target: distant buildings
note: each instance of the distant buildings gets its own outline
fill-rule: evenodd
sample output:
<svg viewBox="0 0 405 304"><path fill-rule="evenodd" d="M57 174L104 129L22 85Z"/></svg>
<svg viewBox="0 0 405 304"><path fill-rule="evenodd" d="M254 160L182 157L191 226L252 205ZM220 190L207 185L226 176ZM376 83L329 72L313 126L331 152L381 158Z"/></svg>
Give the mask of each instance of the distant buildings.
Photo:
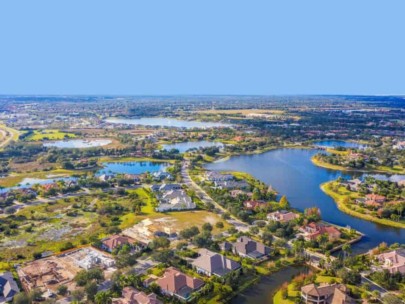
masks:
<svg viewBox="0 0 405 304"><path fill-rule="evenodd" d="M238 270L241 266L240 264L220 254L211 251L206 249L199 249L199 257L194 260L191 264L196 270L199 273L209 276L215 275L216 276L221 277L233 271Z"/></svg>

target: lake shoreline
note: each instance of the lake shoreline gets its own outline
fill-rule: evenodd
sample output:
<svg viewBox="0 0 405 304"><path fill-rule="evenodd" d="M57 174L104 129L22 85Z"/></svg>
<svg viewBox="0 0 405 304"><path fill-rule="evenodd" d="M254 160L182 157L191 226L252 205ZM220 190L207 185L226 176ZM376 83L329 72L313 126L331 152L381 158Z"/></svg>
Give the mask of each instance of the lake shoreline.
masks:
<svg viewBox="0 0 405 304"><path fill-rule="evenodd" d="M370 173L389 174L397 174L402 175L400 174L405 174L405 171L396 171L393 169L388 170L370 169L358 169L329 164L330 163L323 162L318 159L317 158L315 154L311 159L312 163L317 166L320 167L327 169L346 172Z"/></svg>
<svg viewBox="0 0 405 304"><path fill-rule="evenodd" d="M334 200L338 208L343 212L352 216L354 216L362 219L368 221L391 227L405 229L405 224L388 220L382 219L377 218L370 215L364 214L361 213L350 209L347 205L342 202L342 198L338 198L338 194L327 188L333 183L336 181L329 181L331 182L327 182L320 185L320 189Z"/></svg>

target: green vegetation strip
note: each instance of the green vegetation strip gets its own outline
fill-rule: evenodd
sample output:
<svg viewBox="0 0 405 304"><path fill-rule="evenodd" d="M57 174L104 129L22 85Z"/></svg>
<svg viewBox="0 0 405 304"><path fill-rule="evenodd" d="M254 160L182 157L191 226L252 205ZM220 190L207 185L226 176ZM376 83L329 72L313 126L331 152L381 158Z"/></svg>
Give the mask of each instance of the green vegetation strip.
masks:
<svg viewBox="0 0 405 304"><path fill-rule="evenodd" d="M346 196L340 194L333 191L332 190L331 188L332 184L336 181L330 181L332 182L327 182L322 184L321 186L321 190L334 199L339 209L340 210L350 215L366 220L385 225L393 227L401 228L405 228L405 224L404 223L396 222L386 219L382 219L372 216L373 215L364 214L355 211L349 208L343 201Z"/></svg>

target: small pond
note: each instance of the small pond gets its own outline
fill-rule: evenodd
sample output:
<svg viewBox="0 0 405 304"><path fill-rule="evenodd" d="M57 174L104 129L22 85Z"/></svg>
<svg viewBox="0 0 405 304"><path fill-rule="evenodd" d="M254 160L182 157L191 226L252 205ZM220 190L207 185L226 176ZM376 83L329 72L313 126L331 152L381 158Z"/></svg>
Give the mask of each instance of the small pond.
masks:
<svg viewBox="0 0 405 304"><path fill-rule="evenodd" d="M103 168L97 172L98 175L105 174L141 174L147 172L154 172L163 171L167 168L168 164L161 162L138 161L136 162L109 162L103 163Z"/></svg>

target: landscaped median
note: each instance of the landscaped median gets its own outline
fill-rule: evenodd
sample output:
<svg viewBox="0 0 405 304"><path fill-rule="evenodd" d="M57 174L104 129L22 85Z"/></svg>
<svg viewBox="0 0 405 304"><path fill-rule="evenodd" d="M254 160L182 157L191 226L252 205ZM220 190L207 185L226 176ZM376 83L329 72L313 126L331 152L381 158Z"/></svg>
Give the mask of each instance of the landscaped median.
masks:
<svg viewBox="0 0 405 304"><path fill-rule="evenodd" d="M345 198L349 196L343 195L332 190L333 185L337 181L332 181L328 182L322 184L320 188L328 195L334 199L338 207L341 211L353 216L369 221L393 227L401 228L405 228L405 223L400 222L396 222L391 220L379 218L368 214L364 214L357 211L351 209L348 205L344 203Z"/></svg>

